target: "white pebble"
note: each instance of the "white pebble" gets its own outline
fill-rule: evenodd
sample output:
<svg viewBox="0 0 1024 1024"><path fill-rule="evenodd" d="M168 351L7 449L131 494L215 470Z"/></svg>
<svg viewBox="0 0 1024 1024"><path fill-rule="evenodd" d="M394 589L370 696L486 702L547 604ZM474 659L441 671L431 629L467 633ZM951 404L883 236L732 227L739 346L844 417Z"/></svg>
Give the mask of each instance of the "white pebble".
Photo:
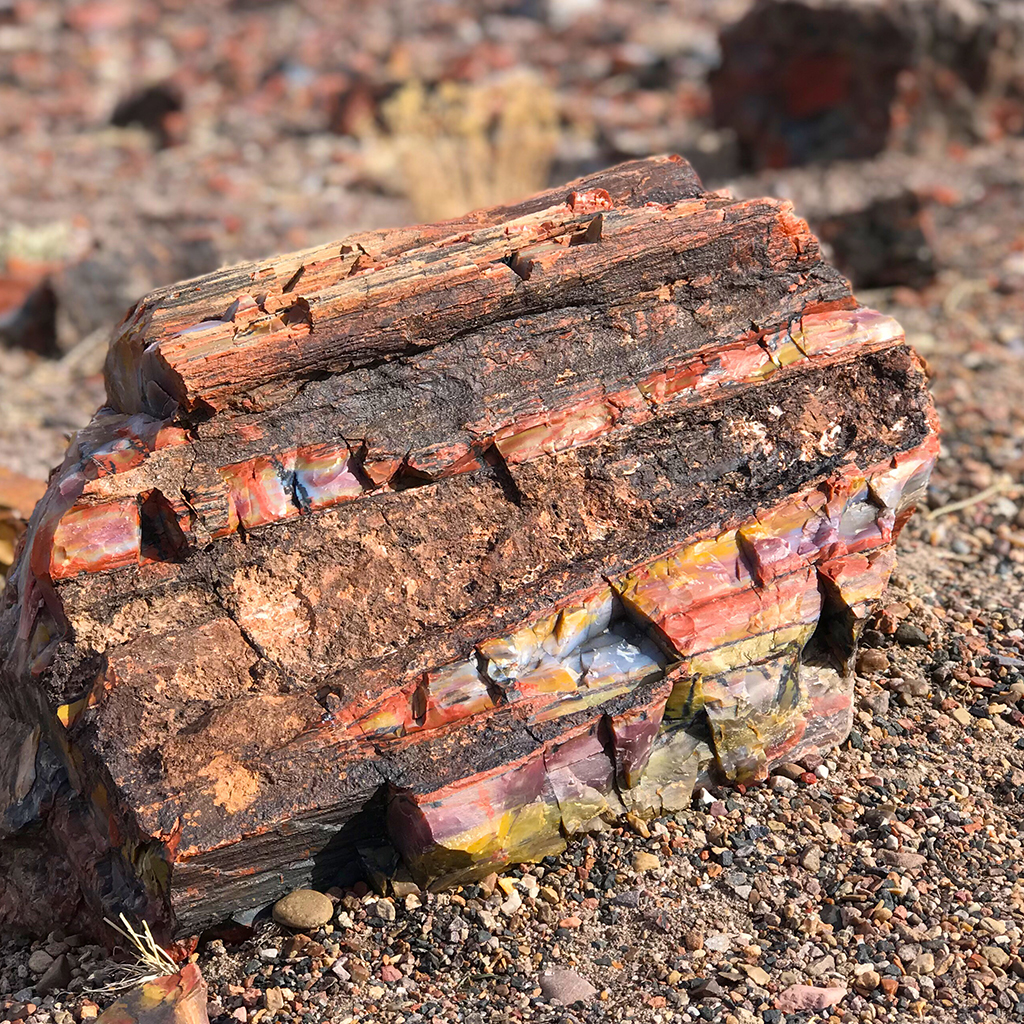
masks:
<svg viewBox="0 0 1024 1024"><path fill-rule="evenodd" d="M522 899L517 890L513 890L506 900L501 905L501 910L506 916L510 916L522 907Z"/></svg>

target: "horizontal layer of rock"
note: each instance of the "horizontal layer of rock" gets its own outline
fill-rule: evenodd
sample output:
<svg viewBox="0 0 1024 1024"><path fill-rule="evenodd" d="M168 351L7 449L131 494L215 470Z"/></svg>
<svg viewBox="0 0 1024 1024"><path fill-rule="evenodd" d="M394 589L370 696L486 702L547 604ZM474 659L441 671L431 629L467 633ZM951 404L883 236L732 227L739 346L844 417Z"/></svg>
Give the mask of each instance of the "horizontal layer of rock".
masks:
<svg viewBox="0 0 1024 1024"><path fill-rule="evenodd" d="M886 349L903 338L893 319L866 309L809 314L785 329L764 333L677 365L670 365L616 394L604 393L501 423L497 418L492 394L481 405L493 421L490 430L475 429L471 442L452 437L440 445L389 459L371 460L366 437L334 438L298 448L265 452L241 462L216 467L215 474L196 465L195 450L178 427L159 426L149 419L111 414L98 438L79 442L83 474L88 477L74 505L62 513L53 535L49 573L52 579L170 558L198 538L216 538L321 510L364 496L400 490L484 467L491 454L507 465L530 461L693 406L716 400L747 386L836 362L852 354ZM180 482L176 494L145 487L157 474ZM375 437L363 424L353 424L355 433Z"/></svg>
<svg viewBox="0 0 1024 1024"><path fill-rule="evenodd" d="M669 356L714 340L736 339L755 325L785 324L813 304L849 295L841 278L822 261L816 242L788 205L774 200L740 201L701 193L687 164L670 160L637 162L511 208L488 212L474 221L357 236L340 243L260 264L245 265L156 293L140 303L121 327L111 349L107 377L112 407L166 417L178 406L202 420L212 411L237 407L264 412L294 400L298 382L384 362L383 372L353 380L372 388L396 359L432 351L451 387L460 381L452 371L464 350L477 361L490 355L500 380L508 340L536 353L594 322L591 346L576 345L571 360L595 364L590 383L607 379L612 357L626 348L641 365L657 358L662 347ZM507 325L489 351L480 334L499 322ZM656 311L658 328L643 322ZM339 384L343 395L352 380Z"/></svg>

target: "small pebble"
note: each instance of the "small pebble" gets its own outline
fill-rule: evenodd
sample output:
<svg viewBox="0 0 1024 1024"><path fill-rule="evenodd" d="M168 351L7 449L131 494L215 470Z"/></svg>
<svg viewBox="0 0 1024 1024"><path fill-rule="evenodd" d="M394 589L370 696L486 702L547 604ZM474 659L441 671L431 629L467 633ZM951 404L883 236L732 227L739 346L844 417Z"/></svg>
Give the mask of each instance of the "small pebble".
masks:
<svg viewBox="0 0 1024 1024"><path fill-rule="evenodd" d="M273 919L279 924L297 930L307 932L314 930L329 922L334 912L334 905L328 896L313 890L303 889L294 891L276 902L272 909Z"/></svg>
<svg viewBox="0 0 1024 1024"><path fill-rule="evenodd" d="M642 873L660 868L661 862L658 857L650 853L640 850L633 855L632 864L633 869L638 873Z"/></svg>

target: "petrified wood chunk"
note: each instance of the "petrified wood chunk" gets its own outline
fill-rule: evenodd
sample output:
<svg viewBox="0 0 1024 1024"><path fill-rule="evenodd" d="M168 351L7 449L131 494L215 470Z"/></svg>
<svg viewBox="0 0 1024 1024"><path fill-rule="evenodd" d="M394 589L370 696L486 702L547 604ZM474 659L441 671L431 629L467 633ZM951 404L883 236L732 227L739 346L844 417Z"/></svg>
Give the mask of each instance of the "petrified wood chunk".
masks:
<svg viewBox="0 0 1024 1024"><path fill-rule="evenodd" d="M931 149L944 158L950 141L970 144L1020 132L1024 126L1024 27L1019 4L1002 0L766 0L757 0L744 16L721 33L722 61L709 80L716 123L735 130L742 162L751 168L785 167L825 161L868 158L889 147L912 152Z"/></svg>
<svg viewBox="0 0 1024 1024"><path fill-rule="evenodd" d="M838 213L815 222L815 229L819 237L830 245L836 265L848 275L856 286L867 288L900 286L922 289L935 280L936 266L927 231L930 219L920 196L908 190L892 197L875 200L856 210Z"/></svg>
<svg viewBox="0 0 1024 1024"><path fill-rule="evenodd" d="M898 77L913 64L913 41L892 3L859 3L854 0L759 0L746 15L721 33L722 62L710 77L715 122L736 132L742 163L752 168L796 166L812 162L870 157L884 150L890 139L892 110L898 94Z"/></svg>
<svg viewBox="0 0 1024 1024"><path fill-rule="evenodd" d="M192 927L271 900L291 886L332 883L365 848L390 840L420 881L441 886L559 850L569 833L603 826L627 810L646 816L686 806L698 777L756 782L776 760L835 745L851 725L849 666L861 621L889 579L894 538L923 492L938 443L923 374L894 320L859 306L787 203L705 193L685 161L662 158L622 166L519 204L432 226L366 234L304 253L223 271L147 296L118 328L107 364L109 405L79 434L34 515L3 611L5 747L0 747L0 919L40 928L44 916L135 914L166 927Z"/></svg>
<svg viewBox="0 0 1024 1024"><path fill-rule="evenodd" d="M176 974L155 977L131 989L98 1017L95 1024L209 1024L207 1005L207 986L197 966L189 962Z"/></svg>

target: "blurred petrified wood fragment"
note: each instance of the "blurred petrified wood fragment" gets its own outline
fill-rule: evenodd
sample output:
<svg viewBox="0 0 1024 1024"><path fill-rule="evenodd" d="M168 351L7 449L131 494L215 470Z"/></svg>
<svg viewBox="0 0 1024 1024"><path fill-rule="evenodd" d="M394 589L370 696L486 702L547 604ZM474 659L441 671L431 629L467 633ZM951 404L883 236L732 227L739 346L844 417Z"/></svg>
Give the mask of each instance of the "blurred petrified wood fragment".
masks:
<svg viewBox="0 0 1024 1024"><path fill-rule="evenodd" d="M820 162L871 157L888 148L918 153L928 151L945 160L949 143L970 144L1020 132L1024 126L1024 24L1018 3L1007 0L778 0L757 0L740 20L724 29L721 36L722 61L710 81L716 123L735 132L742 162L749 168L780 168Z"/></svg>
<svg viewBox="0 0 1024 1024"><path fill-rule="evenodd" d="M859 306L788 203L705 193L685 161L662 158L622 166L520 203L444 224L364 234L312 251L221 271L147 296L120 325L107 359L108 404L78 436L35 513L6 595L0 688L9 744L0 746L0 920L41 928L41 917L138 915L169 928L198 926L302 884L330 885L366 850L390 841L419 880L441 886L559 850L570 833L604 826L628 810L646 816L686 806L698 777L757 782L775 761L838 743L851 725L849 668L860 624L892 572L894 539L923 492L938 443L923 374L894 320Z"/></svg>

